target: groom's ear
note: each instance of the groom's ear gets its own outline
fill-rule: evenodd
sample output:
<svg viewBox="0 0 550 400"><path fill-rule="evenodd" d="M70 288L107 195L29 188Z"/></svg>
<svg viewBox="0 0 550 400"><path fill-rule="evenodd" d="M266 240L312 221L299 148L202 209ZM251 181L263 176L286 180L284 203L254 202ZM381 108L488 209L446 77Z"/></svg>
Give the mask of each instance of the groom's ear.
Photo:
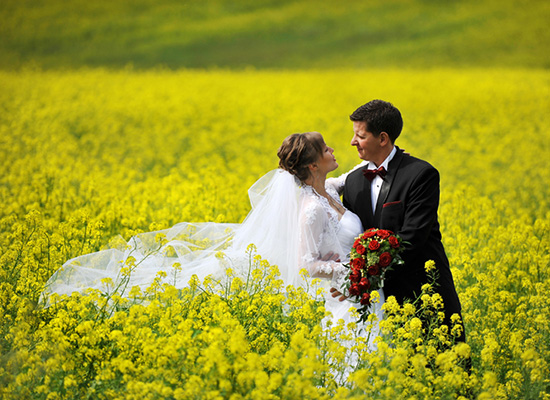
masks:
<svg viewBox="0 0 550 400"><path fill-rule="evenodd" d="M384 146L390 143L391 143L391 141L389 135L384 131L382 132L381 132L379 136L380 142L381 145Z"/></svg>

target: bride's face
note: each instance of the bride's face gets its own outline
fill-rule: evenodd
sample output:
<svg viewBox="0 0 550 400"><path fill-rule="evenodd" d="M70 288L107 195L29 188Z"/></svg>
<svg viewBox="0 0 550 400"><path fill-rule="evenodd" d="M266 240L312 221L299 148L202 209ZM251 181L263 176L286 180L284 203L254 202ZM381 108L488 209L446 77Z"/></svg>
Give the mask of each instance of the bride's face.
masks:
<svg viewBox="0 0 550 400"><path fill-rule="evenodd" d="M331 148L324 144L323 147L323 151L317 163L319 171L326 174L334 170L338 167L338 162L337 164L336 159L333 154L335 150Z"/></svg>

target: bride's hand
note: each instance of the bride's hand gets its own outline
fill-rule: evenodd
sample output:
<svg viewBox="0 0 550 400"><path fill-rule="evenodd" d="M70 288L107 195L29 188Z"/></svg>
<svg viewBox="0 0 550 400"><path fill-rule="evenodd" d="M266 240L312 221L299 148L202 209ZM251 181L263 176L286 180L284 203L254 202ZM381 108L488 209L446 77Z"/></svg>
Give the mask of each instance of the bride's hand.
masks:
<svg viewBox="0 0 550 400"><path fill-rule="evenodd" d="M339 262L341 261L338 254L332 253L334 252L330 252L323 256L321 260L322 261L332 261Z"/></svg>
<svg viewBox="0 0 550 400"><path fill-rule="evenodd" d="M341 292L334 288L330 288L330 292L331 292L333 298L335 298L339 296L339 301L344 301L349 297L345 295L341 293Z"/></svg>

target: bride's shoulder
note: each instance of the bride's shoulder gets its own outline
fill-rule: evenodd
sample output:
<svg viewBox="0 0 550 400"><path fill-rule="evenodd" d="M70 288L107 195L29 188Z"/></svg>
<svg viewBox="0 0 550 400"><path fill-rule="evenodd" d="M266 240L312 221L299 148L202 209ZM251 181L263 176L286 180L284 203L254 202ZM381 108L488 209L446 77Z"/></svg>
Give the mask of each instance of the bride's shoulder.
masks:
<svg viewBox="0 0 550 400"><path fill-rule="evenodd" d="M320 198L314 194L312 190L308 191L306 187L305 190L302 190L301 197L301 203L300 212L301 216L305 219L306 223L313 224L314 222L324 218L326 216L326 212L325 207Z"/></svg>

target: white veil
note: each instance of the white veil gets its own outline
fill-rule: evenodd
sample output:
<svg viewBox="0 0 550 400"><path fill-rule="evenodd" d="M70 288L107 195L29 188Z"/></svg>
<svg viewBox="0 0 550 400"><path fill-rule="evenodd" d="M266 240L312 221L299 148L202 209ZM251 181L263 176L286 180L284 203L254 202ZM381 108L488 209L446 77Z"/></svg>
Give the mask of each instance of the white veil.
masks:
<svg viewBox="0 0 550 400"><path fill-rule="evenodd" d="M224 264L230 263L232 268L242 272L248 267L247 246L252 243L257 246L257 253L273 265L277 265L285 285L301 285L298 262L300 185L297 179L286 171L279 169L268 172L248 190L252 209L242 224L218 223L179 223L168 229L140 234L131 238L127 243L94 253L79 256L66 262L46 283L44 296L54 293L61 295L93 288L108 293L116 292L127 298L132 287L137 286L143 291L149 287L156 278L162 277L163 281L180 288L186 287L192 276L196 275L201 280L209 274L221 278L224 274ZM225 254L223 262L219 256L220 250Z"/></svg>
<svg viewBox="0 0 550 400"><path fill-rule="evenodd" d="M252 209L241 225L236 231L234 242L235 248L239 251L250 243L254 243L258 249L258 253L272 264L277 264L282 278L285 284L299 285L298 250L300 229L299 225L299 198L300 194L299 181L292 175L286 171L278 169L269 172L255 183L248 191Z"/></svg>

